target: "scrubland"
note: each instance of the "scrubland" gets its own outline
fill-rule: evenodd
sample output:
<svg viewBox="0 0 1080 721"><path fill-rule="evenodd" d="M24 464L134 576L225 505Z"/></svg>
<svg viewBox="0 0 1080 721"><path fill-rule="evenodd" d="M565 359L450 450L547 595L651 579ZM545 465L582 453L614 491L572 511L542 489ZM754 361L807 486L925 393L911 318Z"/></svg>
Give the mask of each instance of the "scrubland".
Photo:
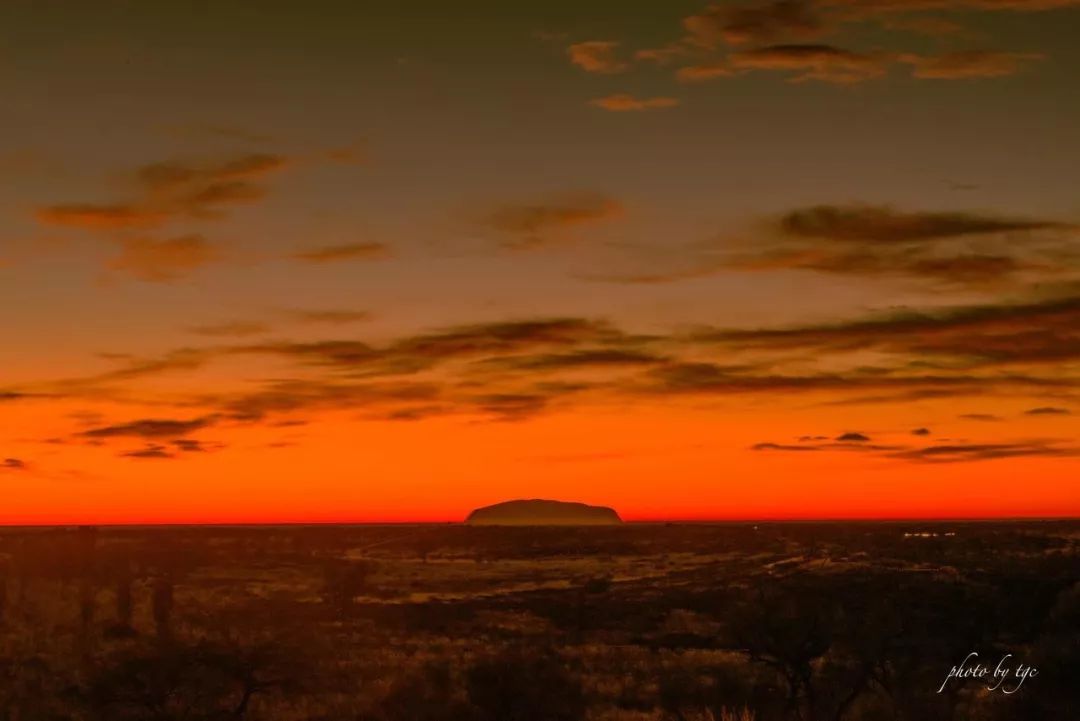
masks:
<svg viewBox="0 0 1080 721"><path fill-rule="evenodd" d="M1073 721L1080 717L1080 523L1044 523L640 524L601 528L483 528L451 525L381 526L6 529L0 532L0 720L249 721L885 721ZM1006 655L1040 670L1012 695L971 680L940 687L951 667L973 651L991 663Z"/></svg>

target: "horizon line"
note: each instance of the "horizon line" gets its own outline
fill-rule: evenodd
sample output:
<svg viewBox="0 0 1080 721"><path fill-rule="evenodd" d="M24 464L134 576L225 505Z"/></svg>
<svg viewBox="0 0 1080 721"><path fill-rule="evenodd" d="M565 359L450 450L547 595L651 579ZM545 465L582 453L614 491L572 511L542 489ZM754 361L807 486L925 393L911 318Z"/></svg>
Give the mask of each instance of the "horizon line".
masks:
<svg viewBox="0 0 1080 721"><path fill-rule="evenodd" d="M623 520L615 524L601 524L603 528L626 526L671 525L743 525L766 524L790 525L803 524L866 524L941 523L1032 523L1080 522L1080 516L996 516L884 517L805 517L719 518L668 518ZM0 523L0 530L72 528L84 528L88 527L124 529L304 527L407 526L473 526L465 520L287 520L278 521L261 521L117 522L88 522ZM567 527L592 528L597 526L586 524L577 525L541 524L479 524L474 527L520 528Z"/></svg>

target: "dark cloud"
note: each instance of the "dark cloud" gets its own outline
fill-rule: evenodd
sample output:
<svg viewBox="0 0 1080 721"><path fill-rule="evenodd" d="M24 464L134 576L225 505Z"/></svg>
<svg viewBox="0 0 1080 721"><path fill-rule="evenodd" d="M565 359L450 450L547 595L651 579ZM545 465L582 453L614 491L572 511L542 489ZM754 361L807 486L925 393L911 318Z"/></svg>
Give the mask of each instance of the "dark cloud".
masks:
<svg viewBox="0 0 1080 721"><path fill-rule="evenodd" d="M855 84L885 76L892 60L889 56L878 53L863 53L824 44L789 44L768 46L733 52L727 60L735 70L765 70L789 72L791 82L816 81L842 85Z"/></svg>
<svg viewBox="0 0 1080 721"><path fill-rule="evenodd" d="M848 9L866 15L877 14L906 13L935 10L972 10L1022 12L1038 12L1052 10L1080 5L1080 0L818 0L820 5Z"/></svg>
<svg viewBox="0 0 1080 721"><path fill-rule="evenodd" d="M308 341L281 340L180 350L151 359L121 357L118 369L86 378L54 383L56 392L72 397L132 399L112 390L120 381L197 368L216 357L263 356L293 364L298 377L277 377L243 392L194 393L176 400L176 408L206 410L192 420L147 419L90 428L77 435L90 440L132 436L152 440L184 437L226 418L233 422L273 422L303 411L346 411L372 418L407 420L454 414L477 415L499 420L520 419L559 408L596 402L655 403L757 394L778 397L811 396L811 402L834 405L904 403L926 399L1057 394L1060 399L1078 383L1061 361L1080 358L1080 297L1064 296L1023 302L896 311L838 322L747 329L709 328L651 335L631 334L603 320L571 317L512 320L455 326L374 343L347 337ZM831 440L829 448L858 445L869 451L884 449L862 434L850 433Z"/></svg>
<svg viewBox="0 0 1080 721"><path fill-rule="evenodd" d="M908 356L912 360L943 358L970 366L1056 363L1080 357L1080 296L1066 296L1037 301L954 307L920 311L903 311L841 323L752 330L723 330L698 334L699 340L761 349L848 352L859 350L875 350Z"/></svg>
<svg viewBox="0 0 1080 721"><path fill-rule="evenodd" d="M963 286L985 285L1013 280L1028 274L1052 274L1066 272L1071 245L1066 236L1076 231L1076 226L1051 220L1006 218L964 212L903 212L884 206L840 206L824 205L790 211L775 222L776 237L757 246L753 252L732 255L727 267L747 271L799 269L838 274L867 276L907 276ZM1022 232L1025 242L1020 246L1012 236Z"/></svg>
<svg viewBox="0 0 1080 721"><path fill-rule="evenodd" d="M809 452L822 450L817 446L808 446L800 445L780 444L769 442L764 442L753 445L751 449L757 451L779 451L802 452Z"/></svg>
<svg viewBox="0 0 1080 721"><path fill-rule="evenodd" d="M961 414L959 418L967 420L971 420L983 422L998 422L1004 420L1000 417L992 414L978 413Z"/></svg>
<svg viewBox="0 0 1080 721"><path fill-rule="evenodd" d="M165 446L159 445L148 445L143 448L125 452L120 454L123 457L142 459L168 459L175 458L175 455L168 450Z"/></svg>
<svg viewBox="0 0 1080 721"><path fill-rule="evenodd" d="M642 389L649 393L676 394L733 394L813 392L830 391L844 393L856 393L871 390L941 390L952 391L956 395L964 395L994 387L1068 387L1070 381L1057 381L1029 376L1008 376L993 378L965 375L888 375L882 376L835 373L805 374L757 374L707 363L672 363L645 374L648 380Z"/></svg>
<svg viewBox="0 0 1080 721"><path fill-rule="evenodd" d="M798 445L767 442L759 443L751 446L751 450L760 451L795 452L820 451L871 453L896 452L901 447L889 445L872 444L865 441L854 440L850 441L840 441L834 442L816 442L810 443L804 442Z"/></svg>
<svg viewBox="0 0 1080 721"><path fill-rule="evenodd" d="M596 273L584 279L638 284L661 283L705 277L726 271L767 272L796 270L869 278L887 277L917 280L938 289L969 289L1010 285L1018 287L1033 281L1071 277L1080 271L1080 251L1075 241L1080 232L1078 225L1048 219L1003 217L968 212L907 212L884 206L854 205L821 205L793 210L769 221L764 228L746 230L750 238L739 243L717 239L689 244L659 257L644 255L648 267L636 273Z"/></svg>
<svg viewBox="0 0 1080 721"><path fill-rule="evenodd" d="M1042 415L1070 415L1071 411L1067 408L1055 407L1037 407L1025 411L1025 415L1033 416Z"/></svg>
<svg viewBox="0 0 1080 721"><path fill-rule="evenodd" d="M848 442L821 442L790 444L766 442L756 444L750 448L755 451L790 452L815 452L822 451L867 453L889 459L926 463L955 463L1037 456L1050 457L1067 457L1080 455L1080 448L1066 445L1052 441L1018 441L995 443L956 443L917 447L897 445L872 444L861 441Z"/></svg>
<svg viewBox="0 0 1080 721"><path fill-rule="evenodd" d="M886 77L895 66L908 68L912 77L921 80L965 80L1014 76L1045 57L1041 54L1003 49L967 49L932 56L916 52L859 51L821 42L824 37L843 34L851 25L877 33L882 29L942 38L979 37L962 23L971 15L955 11L1042 11L1078 5L1076 0L755 0L714 2L682 20L683 36L669 43L636 51L634 59L664 64L680 61L686 63L675 73L681 82L694 82L758 71L786 72L791 82L813 81L849 85ZM628 65L615 57L615 42L585 45L601 56L595 63L597 73L609 68L622 72Z"/></svg>
<svg viewBox="0 0 1080 721"><path fill-rule="evenodd" d="M5 470L10 470L19 471L27 469L27 465L23 460L16 458L10 457L8 458L4 458L0 463L0 469Z"/></svg>
<svg viewBox="0 0 1080 721"><path fill-rule="evenodd" d="M386 244L375 242L358 243L326 246L297 252L292 257L298 260L313 263L328 263L361 260L381 260L391 256L390 248Z"/></svg>
<svg viewBox="0 0 1080 721"><path fill-rule="evenodd" d="M507 204L491 212L483 221L486 226L508 237L501 245L514 249L528 249L544 246L558 239L559 233L574 227L610 220L623 215L624 209L620 202L603 194L592 192L583 192L560 195L541 202L526 204Z"/></svg>
<svg viewBox="0 0 1080 721"><path fill-rule="evenodd" d="M206 416L189 420L159 419L141 419L121 424L100 427L81 432L80 436L97 439L122 437L161 438L171 438L184 436L212 425L218 421L218 416Z"/></svg>
<svg viewBox="0 0 1080 721"><path fill-rule="evenodd" d="M930 430L924 427L920 427L912 430L910 434L917 436L927 436L931 434Z"/></svg>
<svg viewBox="0 0 1080 721"><path fill-rule="evenodd" d="M786 235L851 242L903 243L978 234L1067 228L1066 224L1047 220L1013 219L957 212L910 212L898 211L887 206L845 206L822 205L790 211L777 220L779 229Z"/></svg>
<svg viewBox="0 0 1080 721"><path fill-rule="evenodd" d="M892 458L931 463L943 463L964 462L1038 456L1045 457L1066 457L1080 455L1080 449L1044 442L1013 442L1011 443L964 444L939 445L898 451L891 454Z"/></svg>
<svg viewBox="0 0 1080 721"><path fill-rule="evenodd" d="M180 348L152 358L132 358L125 356L117 359L125 362L122 367L91 378L89 382L107 382L147 377L170 372L195 370L203 366L214 355L213 351L195 348Z"/></svg>
<svg viewBox="0 0 1080 721"><path fill-rule="evenodd" d="M498 393L478 396L472 399L479 411L500 420L509 421L522 420L538 414L546 409L551 400L550 395L515 393Z"/></svg>
<svg viewBox="0 0 1080 721"><path fill-rule="evenodd" d="M666 358L646 351L614 348L576 350L566 353L557 353L502 357L489 360L484 365L517 370L552 371L599 368L647 366L665 362Z"/></svg>
<svg viewBox="0 0 1080 721"><path fill-rule="evenodd" d="M809 39L821 35L824 30L823 22L813 3L808 0L776 0L769 2L736 5L726 4L712 4L701 13L685 18L683 24L693 42L710 47L715 47L720 39L729 44L766 43L781 39Z"/></svg>
<svg viewBox="0 0 1080 721"><path fill-rule="evenodd" d="M293 379L272 381L256 391L201 398L202 402L220 407L223 412L236 421L257 422L271 415L310 410L349 411L373 411L431 402L440 399L442 385L434 383L354 383L312 379L307 380Z"/></svg>
<svg viewBox="0 0 1080 721"><path fill-rule="evenodd" d="M212 446L202 441L191 439L173 439L170 443L176 450L187 453L201 453L216 449L221 445Z"/></svg>

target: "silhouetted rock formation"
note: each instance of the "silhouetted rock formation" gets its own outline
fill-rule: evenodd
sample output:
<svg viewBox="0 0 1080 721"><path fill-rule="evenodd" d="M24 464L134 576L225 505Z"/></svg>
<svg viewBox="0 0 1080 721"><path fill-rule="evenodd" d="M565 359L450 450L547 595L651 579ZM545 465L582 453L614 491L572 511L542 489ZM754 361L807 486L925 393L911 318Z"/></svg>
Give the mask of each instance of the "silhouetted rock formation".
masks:
<svg viewBox="0 0 1080 721"><path fill-rule="evenodd" d="M592 506L582 503L536 499L512 500L473 510L466 519L466 523L474 525L605 525L618 524L622 522L617 513L612 508L601 506Z"/></svg>

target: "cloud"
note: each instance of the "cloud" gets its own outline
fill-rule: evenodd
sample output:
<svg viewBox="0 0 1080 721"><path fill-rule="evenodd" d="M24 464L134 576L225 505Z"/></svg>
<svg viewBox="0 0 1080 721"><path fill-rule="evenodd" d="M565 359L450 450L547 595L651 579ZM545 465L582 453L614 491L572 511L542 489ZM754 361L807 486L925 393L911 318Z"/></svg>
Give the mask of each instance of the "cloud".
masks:
<svg viewBox="0 0 1080 721"><path fill-rule="evenodd" d="M932 37L938 37L959 36L968 34L963 25L955 21L937 16L888 16L880 19L882 26L889 30L904 31Z"/></svg>
<svg viewBox="0 0 1080 721"><path fill-rule="evenodd" d="M848 27L873 23L887 30L911 32L938 37L966 35L965 27L954 19L940 16L942 11L1040 11L1076 5L1076 0L873 0L762 0L754 2L715 2L682 20L684 35L673 43L639 51L635 57L664 64L684 57L689 63L676 72L680 82L693 82L764 70L789 72L791 82L817 81L845 86L882 78L897 64L908 65L914 78L934 80L962 80L1005 77L1017 74L1045 56L1038 53L978 49L951 52L936 56L902 51L858 51L820 42L825 36L841 34Z"/></svg>
<svg viewBox="0 0 1080 721"><path fill-rule="evenodd" d="M754 451L787 452L816 452L823 451L867 453L889 459L925 463L959 463L1025 457L1069 457L1080 455L1080 448L1066 445L1052 441L1014 441L997 443L969 443L943 444L920 447L868 444L863 442L845 443L832 443L824 442L793 444L785 444L769 442L758 443L750 447Z"/></svg>
<svg viewBox="0 0 1080 721"><path fill-rule="evenodd" d="M931 434L930 430L924 427L920 427L912 430L910 434L917 436L927 436Z"/></svg>
<svg viewBox="0 0 1080 721"><path fill-rule="evenodd" d="M927 375L888 374L884 375L861 375L857 373L766 373L754 372L742 366L725 366L704 362L673 362L645 373L646 383L638 389L643 393L670 395L678 394L687 395L780 394L826 392L845 395L869 391L894 391L908 393L915 391L949 392L956 395L966 395L992 387L1065 387L1069 383L1030 376L1012 376L993 378L957 374Z"/></svg>
<svg viewBox="0 0 1080 721"><path fill-rule="evenodd" d="M264 197L266 190L259 180L285 168L288 161L282 156L266 154L248 154L213 163L187 163L179 161L162 161L141 166L134 171L135 198L127 202L108 204L74 203L45 206L37 211L38 221L48 224L83 228L89 230L120 230L156 227L168 221L184 217L210 219L221 217L229 206L254 202Z"/></svg>
<svg viewBox="0 0 1080 721"><path fill-rule="evenodd" d="M358 383L345 380L301 379L269 381L260 390L202 398L202 402L218 404L224 414L239 422L258 422L272 415L303 411L324 410L371 411L379 409L397 409L414 406L418 403L431 404L440 398L441 388L439 384L429 382L405 383L370 382Z"/></svg>
<svg viewBox="0 0 1080 721"><path fill-rule="evenodd" d="M364 242L359 243L325 246L297 252L292 255L294 259L312 263L328 263L361 260L381 260L391 256L390 248L385 244L377 242Z"/></svg>
<svg viewBox="0 0 1080 721"><path fill-rule="evenodd" d="M356 145L342 146L328 150L323 154L327 160L344 165L362 165L367 159L366 148L361 144L354 144Z"/></svg>
<svg viewBox="0 0 1080 721"><path fill-rule="evenodd" d="M0 470L6 470L19 471L26 470L28 467L25 461L17 458L9 457L0 461Z"/></svg>
<svg viewBox="0 0 1080 721"><path fill-rule="evenodd" d="M683 281L728 271L751 272L806 271L849 276L908 278L940 290L1021 286L1032 282L1074 277L1080 273L1080 225L1055 219L1025 218L966 212L910 212L883 205L846 205L818 205L791 210L745 231L745 240L714 239L685 245L660 257L655 249L646 257L648 268L635 272L582 275L583 280L644 284Z"/></svg>
<svg viewBox="0 0 1080 721"><path fill-rule="evenodd" d="M1070 415L1071 411L1067 408L1055 407L1038 407L1024 411L1025 415L1033 416L1048 415Z"/></svg>
<svg viewBox="0 0 1080 721"><path fill-rule="evenodd" d="M752 445L751 449L757 451L779 451L802 452L812 452L822 450L817 446L808 446L785 444L780 444L769 442L763 442Z"/></svg>
<svg viewBox="0 0 1080 721"><path fill-rule="evenodd" d="M740 252L734 247L724 256L711 247L699 252L698 267L704 271L726 269L754 272L798 269L841 275L908 277L934 283L942 287L972 287L1014 284L1025 279L1067 274L1080 264L1072 237L1079 231L1076 225L1045 219L1015 218L964 212L906 212L883 206L853 205L820 205L786 212L771 223L770 233L756 239L750 252Z"/></svg>
<svg viewBox="0 0 1080 721"><path fill-rule="evenodd" d="M624 93L620 93L599 98L589 101L590 105L614 112L628 112L677 107L680 103L677 98L660 96L644 98L640 98Z"/></svg>
<svg viewBox="0 0 1080 721"><path fill-rule="evenodd" d="M734 76L738 72L725 60L719 60L700 64L685 66L677 70L676 77L680 82L689 83L711 80L717 78Z"/></svg>
<svg viewBox="0 0 1080 721"><path fill-rule="evenodd" d="M501 244L513 249L528 249L548 245L559 232L579 226L607 221L623 215L624 207L620 202L603 194L594 192L579 192L560 195L537 203L504 205L491 212L484 220L484 224L494 230L510 237Z"/></svg>
<svg viewBox="0 0 1080 721"><path fill-rule="evenodd" d="M582 317L526 318L453 326L375 342L346 335L312 340L273 340L181 349L151 358L120 357L118 368L86 378L59 381L41 389L68 397L138 399L114 390L118 381L198 368L212 359L245 357L244 366L270 362L274 376L258 385L173 396L178 414L201 408L196 418L152 418L85 428L74 436L89 440L138 437L171 453L183 451L168 441L185 438L222 421L245 423L276 422L302 411L339 411L374 419L411 420L457 414L493 420L518 420L570 406L699 402L748 396L789 400L800 397L832 405L860 403L898 404L927 399L1047 396L1073 390L1078 382L1066 360L1080 358L1080 297L1069 295L993 304L897 310L836 321L764 328L702 328L634 335L602 319ZM827 449L885 453L911 449L879 443L851 430L834 438L807 439Z"/></svg>
<svg viewBox="0 0 1080 721"><path fill-rule="evenodd" d="M734 52L729 57L730 66L738 70L765 70L794 72L790 82L818 81L835 84L854 84L881 77L886 74L891 60L888 56L878 53L862 53L823 44L791 44L769 46Z"/></svg>
<svg viewBox="0 0 1080 721"><path fill-rule="evenodd" d="M640 350L611 348L573 350L566 353L557 353L526 355L515 355L490 359L486 365L507 369L539 371L557 371L599 368L632 367L641 367L663 363L666 359L662 356Z"/></svg>
<svg viewBox="0 0 1080 721"><path fill-rule="evenodd" d="M168 219L168 212L126 205L101 205L72 203L54 205L41 208L36 211L36 217L42 224L73 227L91 230L115 230L152 228L160 225Z"/></svg>
<svg viewBox="0 0 1080 721"><path fill-rule="evenodd" d="M821 205L790 211L779 218L778 227L785 234L796 237L815 238L850 242L899 243L1014 231L1028 231L1071 228L1068 224L1045 220L1007 218L960 212L911 212L899 211L887 206L855 205L844 206Z"/></svg>
<svg viewBox="0 0 1080 721"><path fill-rule="evenodd" d="M294 309L285 311L288 316L297 321L305 323L315 324L340 325L368 321L373 318L372 312L364 311L329 309Z"/></svg>
<svg viewBox="0 0 1080 721"><path fill-rule="evenodd" d="M471 399L476 405L479 411L503 421L516 421L535 416L546 409L551 399L548 395L516 393L497 393L477 396Z"/></svg>
<svg viewBox="0 0 1080 721"><path fill-rule="evenodd" d="M414 373L451 360L468 359L493 355L519 353L541 348L571 347L584 343L617 342L624 337L610 325L593 320L578 318L551 318L456 326L444 330L404 337L378 348L362 341L344 339L309 342L281 342L239 347L234 352L285 356L309 364L330 366L368 375L390 375Z"/></svg>
<svg viewBox="0 0 1080 721"><path fill-rule="evenodd" d="M615 74L623 72L629 68L629 64L618 56L619 43L611 41L586 41L570 45L567 49L567 54L573 64L590 73L605 74Z"/></svg>
<svg viewBox="0 0 1080 721"><path fill-rule="evenodd" d="M222 323L188 327L188 331L195 334L210 337L244 337L263 334L269 332L270 328L264 323L249 321L231 321Z"/></svg>
<svg viewBox="0 0 1080 721"><path fill-rule="evenodd" d="M682 21L688 36L688 42L708 48L714 48L722 41L730 44L765 43L784 38L811 39L824 33L824 25L816 10L814 3L807 0L775 0L770 2L737 5L725 4L711 4L701 13L689 16Z"/></svg>
<svg viewBox="0 0 1080 721"><path fill-rule="evenodd" d="M906 13L933 10L970 10L993 11L1038 12L1058 9L1080 5L1080 0L818 0L821 5L849 9L866 15L896 13Z"/></svg>
<svg viewBox="0 0 1080 721"><path fill-rule="evenodd" d="M171 282L213 262L220 255L202 235L187 235L168 239L134 238L120 240L121 253L109 262L108 268L148 282Z"/></svg>
<svg viewBox="0 0 1080 721"><path fill-rule="evenodd" d="M231 208L263 200L267 192L265 178L284 169L289 161L284 156L268 154L246 154L211 162L162 161L141 166L130 173L131 197L121 202L95 203L61 203L37 208L36 217L41 224L76 228L100 234L120 248L120 255L108 261L110 268L143 280L157 282L174 280L220 258L211 243L198 233L163 239L131 234L163 227L181 221L210 221L225 218Z"/></svg>
<svg viewBox="0 0 1080 721"><path fill-rule="evenodd" d="M981 50L956 52L935 56L903 55L900 60L912 66L912 76L920 79L943 80L957 80L981 78L997 78L1017 75L1034 63L1046 59L1045 54Z"/></svg>
<svg viewBox="0 0 1080 721"><path fill-rule="evenodd" d="M992 414L978 413L969 413L967 414L961 414L959 418L967 420L971 420L983 422L998 422L1004 420L1000 417Z"/></svg>
<svg viewBox="0 0 1080 721"><path fill-rule="evenodd" d="M897 446L873 444L868 443L869 439L862 440L823 442L817 442L818 437L805 438L801 444L788 444L765 442L754 444L750 449L754 451L799 452L815 452L819 451L852 452L876 454L894 452L901 448Z"/></svg>
<svg viewBox="0 0 1080 721"><path fill-rule="evenodd" d="M1080 358L1080 296L1069 295L1033 301L901 311L831 324L814 324L784 328L705 331L696 336L702 341L762 349L841 353L874 350L908 357L912 360L941 359L954 361L961 368L989 367L1012 364L1055 364Z"/></svg>
<svg viewBox="0 0 1080 721"><path fill-rule="evenodd" d="M160 419L141 419L121 424L100 427L81 432L79 436L95 439L101 439L123 437L135 437L152 439L181 437L213 425L220 419L216 416L207 416L188 420Z"/></svg>
<svg viewBox="0 0 1080 721"><path fill-rule="evenodd" d="M125 452L120 454L123 457L142 459L170 459L175 457L164 445L147 445L140 449Z"/></svg>
<svg viewBox="0 0 1080 721"><path fill-rule="evenodd" d="M206 349L188 348L179 348L157 357L145 358L134 358L125 355L105 354L114 355L115 359L123 361L124 365L119 368L88 378L62 382L58 385L64 386L106 383L147 377L169 372L194 370L200 368L214 356L215 352Z"/></svg>
<svg viewBox="0 0 1080 721"><path fill-rule="evenodd" d="M1023 457L1068 457L1080 454L1080 449L1049 442L1030 441L1026 442L938 445L921 448L897 451L889 455L894 458L929 463L947 463L981 461Z"/></svg>
<svg viewBox="0 0 1080 721"><path fill-rule="evenodd" d="M173 439L170 444L177 450L186 453L204 453L211 451L211 446L202 441L191 439Z"/></svg>

